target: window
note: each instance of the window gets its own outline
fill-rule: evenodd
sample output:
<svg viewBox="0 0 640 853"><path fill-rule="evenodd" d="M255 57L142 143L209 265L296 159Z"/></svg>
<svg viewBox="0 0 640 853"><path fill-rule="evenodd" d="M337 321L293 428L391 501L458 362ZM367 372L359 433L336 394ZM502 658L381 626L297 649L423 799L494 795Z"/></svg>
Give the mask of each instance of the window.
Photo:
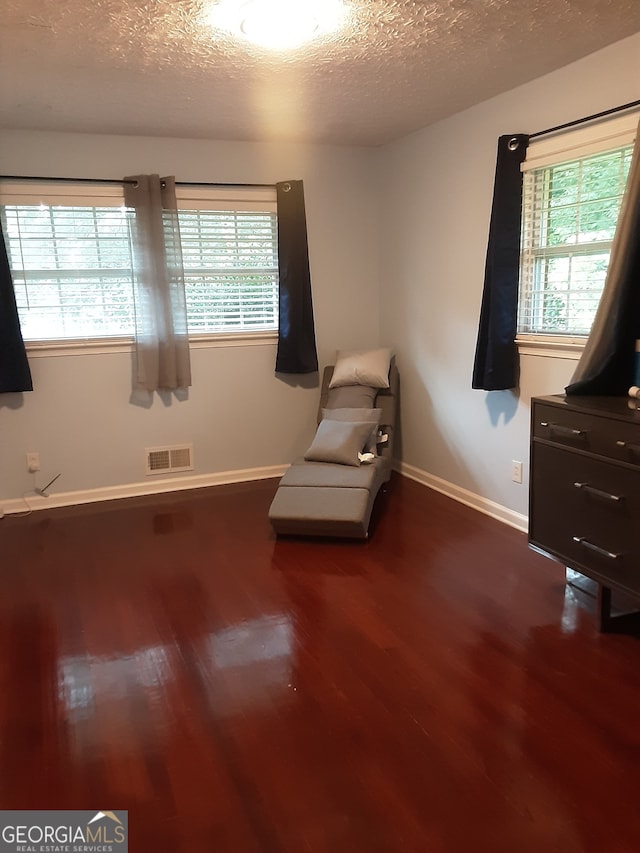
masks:
<svg viewBox="0 0 640 853"><path fill-rule="evenodd" d="M210 188L177 187L189 331L190 335L266 331L278 331L278 253L275 190L256 188L247 190L216 190L214 201Z"/></svg>
<svg viewBox="0 0 640 853"><path fill-rule="evenodd" d="M0 207L23 335L26 341L95 340L133 337L135 322L132 281L132 259L129 226L133 212L124 207L121 187L108 185L42 184L24 183L0 186ZM278 312L277 224L275 190L256 188L224 189L177 187L189 331L191 337L277 331Z"/></svg>
<svg viewBox="0 0 640 853"><path fill-rule="evenodd" d="M45 340L133 336L134 320L131 255L127 217L120 188L96 187L89 191L72 186L60 188L61 194L55 194L55 188L45 188L41 192L25 183L15 196L3 187L2 200L3 225L23 336L27 340Z"/></svg>
<svg viewBox="0 0 640 853"><path fill-rule="evenodd" d="M524 165L522 234L518 332L520 336L544 336L551 340L579 341L589 334L605 281L613 239L630 164L636 117L629 122L629 117L609 122L597 129L582 129L555 139L531 144Z"/></svg>

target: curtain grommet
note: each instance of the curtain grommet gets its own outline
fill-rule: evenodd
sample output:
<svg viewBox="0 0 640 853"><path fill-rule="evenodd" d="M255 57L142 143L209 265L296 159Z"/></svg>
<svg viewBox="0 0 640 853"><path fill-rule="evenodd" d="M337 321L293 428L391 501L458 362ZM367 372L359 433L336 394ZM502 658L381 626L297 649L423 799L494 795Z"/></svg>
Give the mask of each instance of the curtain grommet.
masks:
<svg viewBox="0 0 640 853"><path fill-rule="evenodd" d="M288 182L282 185L283 192L287 193L291 191L292 187L290 183Z"/></svg>
<svg viewBox="0 0 640 853"><path fill-rule="evenodd" d="M512 137L508 142L508 148L510 151L514 151L518 149L520 142L517 137Z"/></svg>

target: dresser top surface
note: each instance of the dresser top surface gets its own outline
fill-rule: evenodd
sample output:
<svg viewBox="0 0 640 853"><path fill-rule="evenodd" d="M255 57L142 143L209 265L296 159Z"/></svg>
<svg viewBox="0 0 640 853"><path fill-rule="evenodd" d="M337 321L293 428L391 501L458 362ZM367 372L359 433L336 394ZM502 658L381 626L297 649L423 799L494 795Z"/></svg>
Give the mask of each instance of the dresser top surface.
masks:
<svg viewBox="0 0 640 853"><path fill-rule="evenodd" d="M604 396L567 396L560 394L532 398L532 404L536 402L555 406L562 409L580 412L623 420L632 423L640 424L640 401L626 397Z"/></svg>

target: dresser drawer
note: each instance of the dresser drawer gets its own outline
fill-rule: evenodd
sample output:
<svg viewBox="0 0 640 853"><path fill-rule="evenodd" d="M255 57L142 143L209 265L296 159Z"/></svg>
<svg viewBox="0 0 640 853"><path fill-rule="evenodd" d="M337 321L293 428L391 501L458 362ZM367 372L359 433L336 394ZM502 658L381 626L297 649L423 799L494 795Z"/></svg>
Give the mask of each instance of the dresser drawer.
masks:
<svg viewBox="0 0 640 853"><path fill-rule="evenodd" d="M593 458L544 443L534 442L532 450L532 471L530 517L530 542L561 558L572 567L633 592L640 592L640 537L638 531L640 516L640 492L638 472L628 467Z"/></svg>
<svg viewBox="0 0 640 853"><path fill-rule="evenodd" d="M534 403L532 414L532 437L546 440L556 444L585 451L640 467L640 423L618 420L555 406L538 403Z"/></svg>

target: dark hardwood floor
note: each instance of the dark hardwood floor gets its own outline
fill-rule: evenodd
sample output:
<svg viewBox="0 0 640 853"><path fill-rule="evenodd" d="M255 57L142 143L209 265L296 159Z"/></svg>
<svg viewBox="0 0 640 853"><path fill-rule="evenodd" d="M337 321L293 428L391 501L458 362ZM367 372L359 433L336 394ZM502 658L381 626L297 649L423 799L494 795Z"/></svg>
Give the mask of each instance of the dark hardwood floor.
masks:
<svg viewBox="0 0 640 853"><path fill-rule="evenodd" d="M529 551L524 535L404 478L396 478L385 496L370 540L366 543L292 540L275 541L266 516L276 483L269 481L4 518L0 525L0 809L128 809L131 853L516 853L637 853L640 847L640 641L630 636L598 635L588 598L564 584L564 568Z"/></svg>

